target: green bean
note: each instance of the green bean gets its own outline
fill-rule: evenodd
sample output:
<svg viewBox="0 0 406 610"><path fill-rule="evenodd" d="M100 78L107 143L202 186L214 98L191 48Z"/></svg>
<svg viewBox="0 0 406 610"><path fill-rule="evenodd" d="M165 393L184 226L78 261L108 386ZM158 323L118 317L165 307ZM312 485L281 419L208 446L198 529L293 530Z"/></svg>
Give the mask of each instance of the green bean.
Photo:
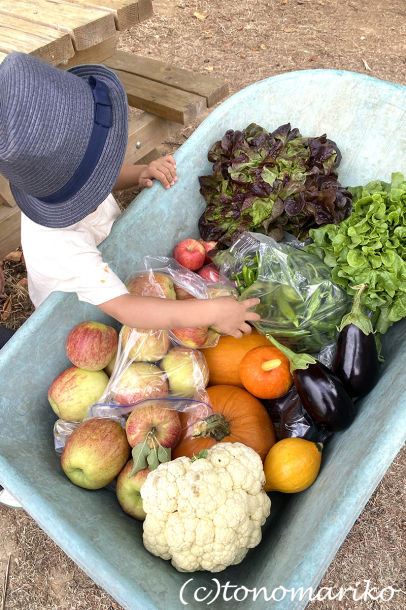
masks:
<svg viewBox="0 0 406 610"><path fill-rule="evenodd" d="M294 321L297 317L295 312L289 303L285 300L281 291L280 286L276 294L276 300L280 311L283 316L289 320Z"/></svg>
<svg viewBox="0 0 406 610"><path fill-rule="evenodd" d="M327 322L324 320L315 320L313 319L311 323L314 328L321 331L328 331L333 329L339 324L339 320L336 321L336 323L331 321Z"/></svg>
<svg viewBox="0 0 406 610"><path fill-rule="evenodd" d="M291 337L300 339L306 337L310 336L310 331L302 329L295 329L270 327L272 328L270 330L268 326L268 332L276 336L284 336L289 338Z"/></svg>
<svg viewBox="0 0 406 610"><path fill-rule="evenodd" d="M300 296L292 287L286 284L281 284L281 293L282 291L284 297L287 301L294 302L301 302L302 300Z"/></svg>
<svg viewBox="0 0 406 610"><path fill-rule="evenodd" d="M320 290L316 289L311 298L306 311L306 319L311 320L319 309L321 302Z"/></svg>

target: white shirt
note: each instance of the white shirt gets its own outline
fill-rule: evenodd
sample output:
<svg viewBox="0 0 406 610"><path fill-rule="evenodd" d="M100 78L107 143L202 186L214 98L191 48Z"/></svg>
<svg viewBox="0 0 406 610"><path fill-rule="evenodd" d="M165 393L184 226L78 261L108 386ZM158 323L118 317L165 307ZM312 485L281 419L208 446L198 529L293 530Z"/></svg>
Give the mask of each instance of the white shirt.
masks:
<svg viewBox="0 0 406 610"><path fill-rule="evenodd" d="M120 214L120 210L112 194L92 213L76 224L60 229L48 228L35 223L22 213L21 225L22 247L27 268L29 293L34 306L38 307L52 291L76 292L80 301L98 305L129 292L124 284L103 260L97 247L109 234L113 224Z"/></svg>

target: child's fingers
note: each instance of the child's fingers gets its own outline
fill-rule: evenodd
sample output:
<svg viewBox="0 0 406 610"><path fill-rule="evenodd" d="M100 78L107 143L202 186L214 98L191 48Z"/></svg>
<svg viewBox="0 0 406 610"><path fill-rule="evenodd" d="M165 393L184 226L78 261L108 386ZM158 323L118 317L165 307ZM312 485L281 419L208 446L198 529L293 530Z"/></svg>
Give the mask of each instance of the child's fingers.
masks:
<svg viewBox="0 0 406 610"><path fill-rule="evenodd" d="M158 167L154 166L155 167L150 167L150 177L159 180L165 188L169 188L171 183L173 182L172 177L168 170L162 166Z"/></svg>
<svg viewBox="0 0 406 610"><path fill-rule="evenodd" d="M168 170L173 181L176 181L177 179L177 175L176 170L172 163L168 162L170 161L166 161L162 163L163 167L164 167Z"/></svg>
<svg viewBox="0 0 406 610"><path fill-rule="evenodd" d="M250 334L252 331L252 327L249 325L245 323L240 326L240 328L241 332L246 335Z"/></svg>
<svg viewBox="0 0 406 610"><path fill-rule="evenodd" d="M163 161L167 161L176 168L176 162L173 156L171 155L167 155L163 157L162 158Z"/></svg>
<svg viewBox="0 0 406 610"><path fill-rule="evenodd" d="M261 303L259 298L252 298L242 301L242 302L247 310Z"/></svg>
<svg viewBox="0 0 406 610"><path fill-rule="evenodd" d="M245 320L252 321L258 321L261 319L260 315L254 312L247 311L245 315Z"/></svg>

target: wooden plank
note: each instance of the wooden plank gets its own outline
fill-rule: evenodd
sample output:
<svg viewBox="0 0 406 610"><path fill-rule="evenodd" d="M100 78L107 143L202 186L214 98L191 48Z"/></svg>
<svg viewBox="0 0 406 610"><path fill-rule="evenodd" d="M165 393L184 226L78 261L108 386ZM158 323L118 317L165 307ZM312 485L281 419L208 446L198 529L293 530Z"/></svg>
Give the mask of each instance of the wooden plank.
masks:
<svg viewBox="0 0 406 610"><path fill-rule="evenodd" d="M228 82L203 74L198 73L172 66L161 61L127 53L122 51L118 51L104 63L109 68L126 72L194 94L201 96L206 98L207 107L211 107L226 97L229 91Z"/></svg>
<svg viewBox="0 0 406 610"><path fill-rule="evenodd" d="M58 67L66 69L76 65L90 63L98 64L103 62L114 53L117 45L119 35L116 33L115 35L96 45L84 50L78 51L75 54L72 58L62 63Z"/></svg>
<svg viewBox="0 0 406 610"><path fill-rule="evenodd" d="M124 30L129 29L138 23L153 16L153 9L152 0L72 0L68 0L71 2L84 5L97 7L98 9L105 10L112 13L114 16L117 30Z"/></svg>
<svg viewBox="0 0 406 610"><path fill-rule="evenodd" d="M124 162L130 164L139 163L141 159L166 140L174 130L179 128L179 124L148 113L144 113L140 116L129 121L129 133L126 153ZM141 144L140 148L135 148L138 142Z"/></svg>
<svg viewBox="0 0 406 610"><path fill-rule="evenodd" d="M154 11L152 3L152 0L138 0L138 8L139 14L138 16L139 22L143 22L145 20L149 19L154 15Z"/></svg>
<svg viewBox="0 0 406 610"><path fill-rule="evenodd" d="M0 204L2 204L13 208L16 204L15 200L13 196L9 185L9 181L0 173Z"/></svg>
<svg viewBox="0 0 406 610"><path fill-rule="evenodd" d="M147 154L136 162L136 164L144 165L148 165L152 162L160 158L160 156L161 156L156 148L154 148Z"/></svg>
<svg viewBox="0 0 406 610"><path fill-rule="evenodd" d="M21 245L21 213L18 207L11 208L4 206L0 206L0 259L1 259Z"/></svg>
<svg viewBox="0 0 406 610"><path fill-rule="evenodd" d="M2 52L0 52L0 64L6 56L6 54Z"/></svg>
<svg viewBox="0 0 406 610"><path fill-rule="evenodd" d="M52 64L55 65L74 56L75 52L70 35L48 27L39 24L35 24L13 16L6 15L2 15L0 21L0 51L7 53L14 51L18 51L35 55Z"/></svg>
<svg viewBox="0 0 406 610"><path fill-rule="evenodd" d="M126 90L128 101L130 105L172 121L182 124L188 124L194 121L206 108L206 102L205 98L164 85L120 70L113 70L119 77Z"/></svg>
<svg viewBox="0 0 406 610"><path fill-rule="evenodd" d="M0 13L21 18L32 23L38 23L70 34L76 50L86 49L114 35L115 31L114 15L103 10L75 4L65 0L17 0L0 0Z"/></svg>

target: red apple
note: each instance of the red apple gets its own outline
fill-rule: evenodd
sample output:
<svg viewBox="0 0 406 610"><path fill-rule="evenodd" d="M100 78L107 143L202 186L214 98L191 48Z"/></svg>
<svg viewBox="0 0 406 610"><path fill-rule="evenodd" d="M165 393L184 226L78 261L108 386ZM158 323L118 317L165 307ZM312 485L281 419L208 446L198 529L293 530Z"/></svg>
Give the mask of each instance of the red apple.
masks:
<svg viewBox="0 0 406 610"><path fill-rule="evenodd" d="M89 489L99 489L109 484L120 472L128 460L130 449L125 432L119 423L114 420L106 418L93 418L81 423L72 433L68 439L64 448L61 459L62 468L70 480L77 485Z"/></svg>
<svg viewBox="0 0 406 610"><path fill-rule="evenodd" d="M128 357L134 361L155 362L162 359L169 349L170 343L169 332L166 330L155 330L133 329L123 325L121 333L122 346L124 350L129 343L130 347Z"/></svg>
<svg viewBox="0 0 406 610"><path fill-rule="evenodd" d="M137 296L151 296L172 299L176 299L175 289L171 278L163 274L151 271L137 274L127 282L126 286L130 294Z"/></svg>
<svg viewBox="0 0 406 610"><path fill-rule="evenodd" d="M200 348L214 345L215 341L218 336L217 332L207 327L199 327L195 328L189 328L173 329L171 331L181 345L193 348Z"/></svg>
<svg viewBox="0 0 406 610"><path fill-rule="evenodd" d="M175 285L174 288L175 288L176 298L179 300L187 300L197 298L182 288Z"/></svg>
<svg viewBox="0 0 406 610"><path fill-rule="evenodd" d="M188 269L194 271L198 270L203 266L205 258L205 250L202 244L200 244L196 239L185 239L176 245L173 251L173 256L176 261Z"/></svg>
<svg viewBox="0 0 406 610"><path fill-rule="evenodd" d="M209 282L216 283L221 281L219 272L216 268L214 264L209 264L211 265L206 265L197 271L197 274L205 280Z"/></svg>
<svg viewBox="0 0 406 610"><path fill-rule="evenodd" d="M107 366L117 349L118 341L118 336L116 331L112 327L97 322L88 321L77 324L69 333L66 342L66 349L69 360L76 366L83 369L94 371L101 370Z"/></svg>
<svg viewBox="0 0 406 610"><path fill-rule="evenodd" d="M117 350L114 355L108 364L104 369L104 371L108 376L109 378L112 375L116 361L117 355Z"/></svg>
<svg viewBox="0 0 406 610"><path fill-rule="evenodd" d="M91 371L72 366L60 373L54 380L50 386L48 392L48 399L52 408L59 418L69 421L82 421L90 407L100 399L106 389L109 379L104 371Z"/></svg>
<svg viewBox="0 0 406 610"><path fill-rule="evenodd" d="M189 348L179 347L175 347L168 352L159 365L165 372L168 378L171 394L175 397L193 399L197 389L203 389L207 387L209 380L209 369L205 357L200 351Z"/></svg>
<svg viewBox="0 0 406 610"><path fill-rule="evenodd" d="M204 264L209 264L213 262L211 258L207 254L216 247L217 243L218 242L213 241L207 242L201 238L197 241L202 244L205 249L206 254Z"/></svg>
<svg viewBox="0 0 406 610"><path fill-rule="evenodd" d="M137 444L147 442L151 449L157 448L160 444L163 448L174 448L179 441L181 432L181 425L179 416L176 410L172 407L170 402L160 401L156 402L143 407L137 408L132 412L127 420L126 426L127 440L131 447L135 447Z"/></svg>
<svg viewBox="0 0 406 610"><path fill-rule="evenodd" d="M145 399L164 398L168 395L168 385L164 373L156 366L152 364L143 362L136 362L129 365L127 369L123 374L114 388L115 400L121 405L132 405Z"/></svg>
<svg viewBox="0 0 406 610"><path fill-rule="evenodd" d="M150 471L149 466L139 471L131 477L130 476L133 466L133 460L131 459L124 467L118 476L116 487L116 495L122 509L129 515L141 521L145 519L146 515L143 506L140 490Z"/></svg>

